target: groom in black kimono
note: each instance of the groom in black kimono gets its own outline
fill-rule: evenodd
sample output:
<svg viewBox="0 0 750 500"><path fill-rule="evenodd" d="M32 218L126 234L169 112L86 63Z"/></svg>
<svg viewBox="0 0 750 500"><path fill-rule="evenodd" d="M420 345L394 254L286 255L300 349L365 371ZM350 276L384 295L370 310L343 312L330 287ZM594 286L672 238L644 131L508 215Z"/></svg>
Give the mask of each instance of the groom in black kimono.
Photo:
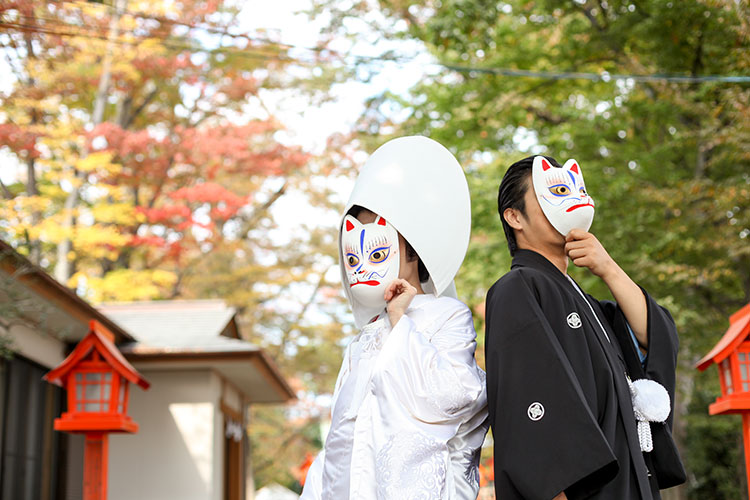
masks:
<svg viewBox="0 0 750 500"><path fill-rule="evenodd" d="M550 157L529 157L510 166L499 188L498 209L513 260L511 269L488 290L486 305L486 361L490 422L494 438L495 488L497 499L659 499L659 486L649 453L642 453L624 358L631 354L642 377L658 382L666 389L673 409L676 359L678 343L674 322L668 313L626 275L588 228L593 218L593 201L587 196L578 165L571 159L562 167ZM616 302L598 301L583 292L566 273L570 261L578 267L586 267L607 284ZM545 195L554 203L566 197L577 198L556 215L544 211ZM577 211L591 213L581 221L570 214ZM666 423L645 424L671 427L672 416L670 409ZM532 182L532 164L539 163L539 179L535 168Z"/></svg>

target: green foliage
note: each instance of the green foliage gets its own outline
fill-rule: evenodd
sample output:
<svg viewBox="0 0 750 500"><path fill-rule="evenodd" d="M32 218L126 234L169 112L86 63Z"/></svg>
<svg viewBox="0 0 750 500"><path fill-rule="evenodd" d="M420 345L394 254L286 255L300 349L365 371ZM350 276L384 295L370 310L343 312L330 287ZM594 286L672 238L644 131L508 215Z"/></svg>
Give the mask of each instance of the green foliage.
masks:
<svg viewBox="0 0 750 500"><path fill-rule="evenodd" d="M741 425L741 417L737 415L712 417L708 415L707 406L712 403L719 389L715 370L711 369L708 373L697 376L693 399L690 406L687 418L690 431L686 437L684 444L686 451L684 458L687 468L692 471L701 471L701 475L691 474L688 484L688 490L691 498L718 500L733 500L739 498L747 498L745 494L747 490L745 476Z"/></svg>
<svg viewBox="0 0 750 500"><path fill-rule="evenodd" d="M309 450L322 448L323 444L320 435L319 420L302 420L291 417L286 409L275 406L256 406L252 409L250 426L252 430L250 434L250 444L253 461L254 478L257 490L267 484L277 483L301 494L300 476L297 469L302 465Z"/></svg>
<svg viewBox="0 0 750 500"><path fill-rule="evenodd" d="M460 295L480 314L482 293L508 269L509 259L495 207L496 189L507 164L533 153L543 152L564 161L571 156L579 160L598 208L593 230L618 263L673 313L681 334L677 434L692 479L685 490L694 498L739 498L744 480L735 438L725 439L729 428L736 437L738 423L730 417L706 417L706 405L719 393L716 386L705 382L716 374L697 377L693 364L724 334L728 316L750 299L750 85L709 82L678 83L661 80L612 79L612 75L747 75L750 68L750 12L747 3L728 0L643 1L545 0L472 1L468 0L388 1L379 1L381 13L402 20L381 31L384 38L404 37L419 40L445 69L417 84L409 98L375 98L359 126L363 135L413 133L429 135L455 152L466 170L471 189L474 216L470 249L458 280ZM574 72L602 75L601 79L508 77L481 70L494 68L566 74ZM573 269L572 273L592 294L607 296L605 285L585 271ZM387 110L395 107L408 117L395 129ZM363 16L368 6L356 1L351 15Z"/></svg>

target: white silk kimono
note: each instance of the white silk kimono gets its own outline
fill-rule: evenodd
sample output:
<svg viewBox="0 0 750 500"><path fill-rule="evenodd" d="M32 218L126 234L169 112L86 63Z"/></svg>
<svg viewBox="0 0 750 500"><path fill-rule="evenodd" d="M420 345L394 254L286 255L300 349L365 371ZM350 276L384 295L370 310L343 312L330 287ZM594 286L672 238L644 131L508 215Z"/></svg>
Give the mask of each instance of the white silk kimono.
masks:
<svg viewBox="0 0 750 500"><path fill-rule="evenodd" d="M433 500L476 499L479 488L478 467L482 443L488 428L485 374L475 363L476 336L470 311L463 303L452 298L421 294L415 297L403 317L391 328L386 315L363 328L346 349L333 396L331 426L325 446L309 469L301 500L335 500L358 499L398 500Z"/></svg>

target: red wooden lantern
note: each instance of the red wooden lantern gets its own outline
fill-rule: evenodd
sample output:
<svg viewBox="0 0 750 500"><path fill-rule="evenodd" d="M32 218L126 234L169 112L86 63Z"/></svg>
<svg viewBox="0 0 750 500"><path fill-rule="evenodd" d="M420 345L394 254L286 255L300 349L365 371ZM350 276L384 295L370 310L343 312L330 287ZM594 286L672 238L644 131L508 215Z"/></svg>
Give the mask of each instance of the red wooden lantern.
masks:
<svg viewBox="0 0 750 500"><path fill-rule="evenodd" d="M84 500L106 500L107 478L108 432L137 432L138 426L127 414L129 383L135 383L147 390L150 385L126 360L114 344L114 335L96 320L91 320L89 333L60 365L45 375L43 379L66 388L68 409L54 423L54 430L86 434L86 441L84 455Z"/></svg>
<svg viewBox="0 0 750 500"><path fill-rule="evenodd" d="M698 362L697 367L701 372L713 364L717 364L721 388L721 395L709 407L710 415L740 413L743 419L743 431L746 471L748 479L748 486L750 491L750 315L750 304L748 304L732 315L729 320L730 324L729 328L721 339L705 357Z"/></svg>

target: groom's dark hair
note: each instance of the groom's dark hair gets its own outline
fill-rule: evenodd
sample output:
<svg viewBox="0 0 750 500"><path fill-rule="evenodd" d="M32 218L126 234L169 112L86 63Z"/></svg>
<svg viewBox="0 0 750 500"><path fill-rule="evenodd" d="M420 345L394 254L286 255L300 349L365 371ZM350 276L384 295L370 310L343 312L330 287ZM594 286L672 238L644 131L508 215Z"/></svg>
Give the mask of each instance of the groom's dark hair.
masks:
<svg viewBox="0 0 750 500"><path fill-rule="evenodd" d="M510 166L504 175L498 190L498 211L511 256L513 256L518 248L514 231L506 221L503 215L504 211L509 208L513 208L518 210L525 215L525 206L524 197L531 183L531 177L533 162L534 158L540 155L534 155L525 158L514 163ZM547 156L543 156L555 167L562 167L554 158Z"/></svg>

